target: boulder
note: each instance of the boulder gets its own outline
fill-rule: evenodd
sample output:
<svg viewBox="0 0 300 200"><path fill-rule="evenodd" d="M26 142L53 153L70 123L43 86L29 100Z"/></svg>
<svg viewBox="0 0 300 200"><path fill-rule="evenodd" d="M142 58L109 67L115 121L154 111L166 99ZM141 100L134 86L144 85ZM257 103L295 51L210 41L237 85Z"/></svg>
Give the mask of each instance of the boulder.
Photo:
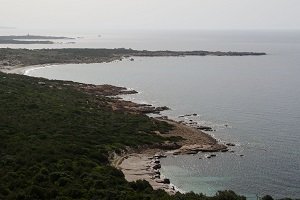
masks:
<svg viewBox="0 0 300 200"><path fill-rule="evenodd" d="M156 179L160 179L160 174L155 174L154 177Z"/></svg>
<svg viewBox="0 0 300 200"><path fill-rule="evenodd" d="M170 184L170 180L166 178L164 179L160 179L156 180L157 183Z"/></svg>
<svg viewBox="0 0 300 200"><path fill-rule="evenodd" d="M155 165L156 164L160 164L160 161L158 160L154 160Z"/></svg>
<svg viewBox="0 0 300 200"><path fill-rule="evenodd" d="M200 126L196 128L199 130L208 131L212 131L214 130L210 127L206 126Z"/></svg>
<svg viewBox="0 0 300 200"><path fill-rule="evenodd" d="M226 149L222 149L221 152L228 152L230 150Z"/></svg>
<svg viewBox="0 0 300 200"><path fill-rule="evenodd" d="M154 173L158 175L162 175L161 174L159 170L155 170Z"/></svg>
<svg viewBox="0 0 300 200"><path fill-rule="evenodd" d="M161 167L161 165L159 164L155 164L152 168L155 170L162 168Z"/></svg>
<svg viewBox="0 0 300 200"><path fill-rule="evenodd" d="M161 106L163 107L156 107L155 110L157 112L165 111L166 110L170 110L170 108L166 106Z"/></svg>
<svg viewBox="0 0 300 200"><path fill-rule="evenodd" d="M227 146L237 146L233 143L226 143Z"/></svg>

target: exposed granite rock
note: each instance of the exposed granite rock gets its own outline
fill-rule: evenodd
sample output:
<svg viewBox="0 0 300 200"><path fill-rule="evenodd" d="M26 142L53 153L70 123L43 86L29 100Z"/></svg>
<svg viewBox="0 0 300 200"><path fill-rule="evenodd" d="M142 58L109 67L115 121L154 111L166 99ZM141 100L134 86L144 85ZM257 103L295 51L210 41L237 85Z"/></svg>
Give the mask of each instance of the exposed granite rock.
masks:
<svg viewBox="0 0 300 200"><path fill-rule="evenodd" d="M237 146L233 143L226 143L227 146Z"/></svg>
<svg viewBox="0 0 300 200"><path fill-rule="evenodd" d="M196 144L194 145L187 145L183 146L179 149L175 150L173 153L173 155L188 154L197 154L199 152L219 152L228 148L226 146L221 144L207 145L200 145Z"/></svg>
<svg viewBox="0 0 300 200"><path fill-rule="evenodd" d="M196 128L203 131L212 131L214 130L210 127L206 126L200 126Z"/></svg>

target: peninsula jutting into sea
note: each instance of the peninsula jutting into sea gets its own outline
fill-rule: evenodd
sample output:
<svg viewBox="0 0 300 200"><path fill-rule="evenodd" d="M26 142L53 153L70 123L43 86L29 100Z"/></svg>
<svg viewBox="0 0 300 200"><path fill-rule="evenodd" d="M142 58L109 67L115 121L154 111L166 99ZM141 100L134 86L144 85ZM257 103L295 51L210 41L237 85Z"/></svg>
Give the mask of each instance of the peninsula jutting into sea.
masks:
<svg viewBox="0 0 300 200"><path fill-rule="evenodd" d="M2 48L0 51L1 60L0 61L0 67L9 69L12 67L14 68L24 66L44 64L56 64L79 63L94 63L109 62L115 60L120 60L125 57L135 56L146 57L163 57L170 56L174 57L181 56L259 56L266 55L266 53L256 52L228 52L214 51L216 52L208 51L152 51L142 50L142 51L130 49L121 48L115 49L39 49L35 50L23 49L16 49Z"/></svg>

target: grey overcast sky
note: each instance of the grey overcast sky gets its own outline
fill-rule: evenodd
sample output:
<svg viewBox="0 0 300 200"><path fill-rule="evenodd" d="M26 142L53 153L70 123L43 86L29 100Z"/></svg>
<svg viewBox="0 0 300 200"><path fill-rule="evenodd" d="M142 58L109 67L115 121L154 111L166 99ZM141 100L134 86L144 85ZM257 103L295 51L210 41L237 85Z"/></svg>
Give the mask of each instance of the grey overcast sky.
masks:
<svg viewBox="0 0 300 200"><path fill-rule="evenodd" d="M72 29L76 28L95 29L164 29L300 29L300 0L0 0L0 26L10 26L24 28L59 28Z"/></svg>

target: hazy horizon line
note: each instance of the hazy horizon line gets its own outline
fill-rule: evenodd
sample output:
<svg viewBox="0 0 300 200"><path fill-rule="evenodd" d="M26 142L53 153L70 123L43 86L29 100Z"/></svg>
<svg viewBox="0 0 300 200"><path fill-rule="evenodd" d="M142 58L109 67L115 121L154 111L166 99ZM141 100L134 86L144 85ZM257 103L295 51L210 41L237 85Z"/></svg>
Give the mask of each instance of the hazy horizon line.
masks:
<svg viewBox="0 0 300 200"><path fill-rule="evenodd" d="M87 29L87 28L84 30L91 31L112 30L112 31L116 30L125 31L300 31L300 28L233 28L229 29L225 28L154 28L156 29L150 28L93 28ZM41 27L30 27L28 28L24 27L4 26L0 26L0 29L7 29L28 30L61 30L63 31L70 30L70 31L81 30L82 32L82 28L74 28L76 27L68 28L59 28L47 27L49 28Z"/></svg>

